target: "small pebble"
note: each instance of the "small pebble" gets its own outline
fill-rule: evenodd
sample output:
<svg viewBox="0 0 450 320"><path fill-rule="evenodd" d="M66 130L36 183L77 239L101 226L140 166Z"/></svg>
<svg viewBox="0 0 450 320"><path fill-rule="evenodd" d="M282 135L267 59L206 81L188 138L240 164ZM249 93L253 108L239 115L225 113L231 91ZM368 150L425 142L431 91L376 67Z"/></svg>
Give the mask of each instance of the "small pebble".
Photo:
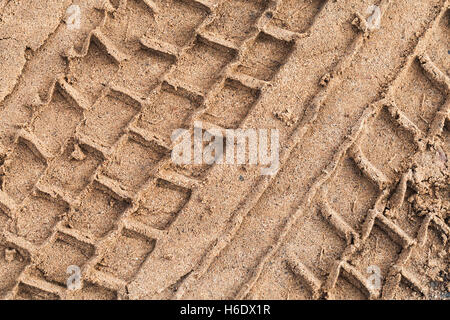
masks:
<svg viewBox="0 0 450 320"><path fill-rule="evenodd" d="M16 251L15 249L5 249L5 260L8 262L12 262L14 260Z"/></svg>
<svg viewBox="0 0 450 320"><path fill-rule="evenodd" d="M75 145L74 148L74 150L71 155L73 159L77 160L78 161L82 161L86 159L86 156L78 145Z"/></svg>

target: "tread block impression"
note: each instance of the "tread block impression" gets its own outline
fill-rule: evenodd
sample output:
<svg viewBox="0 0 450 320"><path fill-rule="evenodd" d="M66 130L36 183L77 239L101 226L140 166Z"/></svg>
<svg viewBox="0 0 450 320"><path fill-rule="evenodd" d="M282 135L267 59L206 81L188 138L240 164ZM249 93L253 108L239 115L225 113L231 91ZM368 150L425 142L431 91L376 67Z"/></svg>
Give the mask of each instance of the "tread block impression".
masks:
<svg viewBox="0 0 450 320"><path fill-rule="evenodd" d="M121 200L111 192L96 182L94 182L81 193L79 205L69 213L66 224L70 227L91 235L97 238L101 238L114 228L115 225L121 214L125 211L129 204L125 201Z"/></svg>
<svg viewBox="0 0 450 320"><path fill-rule="evenodd" d="M371 266L375 266L379 268L381 273L381 285L383 286L390 270L392 266L397 260L402 249L400 245L395 242L381 229L377 226L374 226L369 236L363 245L362 249L355 254L350 261L360 273L368 278L372 273L368 272L368 268Z"/></svg>
<svg viewBox="0 0 450 320"><path fill-rule="evenodd" d="M437 27L433 31L434 45L428 47L429 53L431 59L438 67L441 70L448 76L450 77L450 65L448 61L449 40L450 28L450 10L447 10L446 14L441 18Z"/></svg>
<svg viewBox="0 0 450 320"><path fill-rule="evenodd" d="M126 140L118 149L112 160L108 161L103 170L107 176L119 182L122 188L133 191L137 191L150 177L152 173L152 170L163 157L163 155L157 146L140 144L142 143L128 137Z"/></svg>
<svg viewBox="0 0 450 320"><path fill-rule="evenodd" d="M195 110L199 108L201 103L200 99L188 94L178 87L178 90L167 84L163 84L162 90L152 97L149 105L145 107L137 120L136 126L143 129L149 134L158 133L158 137L154 139L162 139L165 145L171 145L171 136L174 130L181 128L188 129L191 116Z"/></svg>
<svg viewBox="0 0 450 320"><path fill-rule="evenodd" d="M11 248L6 245L1 244L0 247L0 297L5 295L9 290L11 290L16 283L17 278L29 262L27 258L23 257L17 249Z"/></svg>
<svg viewBox="0 0 450 320"><path fill-rule="evenodd" d="M97 151L83 144L79 144L75 141L71 140L66 147L63 153L53 161L51 166L48 169L45 176L41 179L40 183L58 190L61 195L68 195L72 198L76 197L89 183L96 169L102 162L104 160L102 155Z"/></svg>
<svg viewBox="0 0 450 320"><path fill-rule="evenodd" d="M159 9L146 34L147 37L171 44L180 47L184 46L192 37L196 28L203 22L207 15L207 12L199 7L193 6L188 1L170 0L155 0L154 2Z"/></svg>
<svg viewBox="0 0 450 320"><path fill-rule="evenodd" d="M346 277L342 275L342 270L335 285L332 292L333 299L338 300L365 300L368 298L361 289L350 280Z"/></svg>
<svg viewBox="0 0 450 320"><path fill-rule="evenodd" d="M36 195L30 195L25 199L21 208L17 215L16 227L18 236L22 237L35 244L42 244L52 233L52 231L57 222L68 212L68 204L62 201L55 200L37 191Z"/></svg>
<svg viewBox="0 0 450 320"><path fill-rule="evenodd" d="M76 127L81 120L83 116L81 109L70 104L67 99L65 99L61 93L55 90L51 102L41 107L41 108L31 124L32 131L46 146L53 154L57 153L61 148L67 139L74 134Z"/></svg>
<svg viewBox="0 0 450 320"><path fill-rule="evenodd" d="M394 294L394 295L393 299L400 300L422 300L425 298L424 297L421 293L416 291L413 287L406 279L402 278Z"/></svg>
<svg viewBox="0 0 450 320"><path fill-rule="evenodd" d="M194 161L187 164L179 164L172 162L169 165L167 169L183 176L196 180L200 180L204 178L207 174L209 170L213 167L213 164L204 163L198 164ZM195 128L189 132L191 141L191 150L192 152L191 157L192 159L195 141L194 130L200 128ZM214 134L209 133L208 129L202 128L201 129L201 136L206 137L213 139ZM203 139L203 151L207 147L210 142L206 139ZM227 153L226 152L226 146L224 146L223 154Z"/></svg>
<svg viewBox="0 0 450 320"><path fill-rule="evenodd" d="M119 138L124 133L124 129L140 109L140 104L125 95L125 94L111 90L104 96L100 98L86 114L86 120L81 129L83 133L93 138L103 145L109 147L111 147Z"/></svg>
<svg viewBox="0 0 450 320"><path fill-rule="evenodd" d="M114 14L109 16L106 24L102 30L104 34L116 44L118 44L122 48L126 48L131 43L138 43L139 39L151 28L155 20L155 15L151 8L147 5L145 0L128 0L124 2L127 6L119 6L118 10L116 10Z"/></svg>
<svg viewBox="0 0 450 320"><path fill-rule="evenodd" d="M415 60L410 67L405 76L405 80L395 91L395 97L397 102L398 108L402 110L412 122L414 122L421 131L425 133L427 132L429 126L433 120L436 112L444 102L446 97L425 75L419 61Z"/></svg>
<svg viewBox="0 0 450 320"><path fill-rule="evenodd" d="M115 244L111 249L96 266L96 269L103 272L111 274L116 277L127 281L131 280L138 271L141 265L154 248L156 240L147 238L139 234L129 230L123 230L122 233Z"/></svg>
<svg viewBox="0 0 450 320"><path fill-rule="evenodd" d="M117 293L111 290L93 283L87 282L83 282L83 288L79 290L70 291L70 295L68 297L69 300L117 300Z"/></svg>
<svg viewBox="0 0 450 320"><path fill-rule="evenodd" d="M270 81L284 63L292 49L293 43L277 39L265 33L261 32L257 37L253 45L249 50L243 60L243 62L237 69L238 72L242 73L255 78L266 81Z"/></svg>
<svg viewBox="0 0 450 320"><path fill-rule="evenodd" d="M40 288L21 282L18 286L18 291L16 296L15 299L22 300L59 300L60 298L57 294L50 292L48 292Z"/></svg>
<svg viewBox="0 0 450 320"><path fill-rule="evenodd" d="M314 295L310 287L305 282L303 278L295 273L289 263L289 259L284 257L275 259L273 263L267 266L267 270L255 285L254 289L250 291L246 299L251 300L266 300L279 299L280 297L284 297L288 300L303 300L312 299Z"/></svg>
<svg viewBox="0 0 450 320"><path fill-rule="evenodd" d="M234 41L239 43L249 37L251 32L254 27L256 21L261 15L267 6L268 2L267 0L230 0L228 1L222 1L222 2L217 9L215 20L207 27L207 31L217 34L228 40Z"/></svg>
<svg viewBox="0 0 450 320"><path fill-rule="evenodd" d="M312 24L316 16L320 11L323 6L326 2L326 0L283 0L277 12L274 16L273 22L277 26L281 28L286 29L290 31L302 33L307 31Z"/></svg>
<svg viewBox="0 0 450 320"><path fill-rule="evenodd" d="M297 233L288 246L287 250L293 253L309 270L313 271L315 277L324 282L333 263L340 258L341 253L345 250L346 244L344 239L342 239L338 232L329 222L325 220L319 212L319 207L310 209L315 211L308 215L302 216L296 223L297 229Z"/></svg>
<svg viewBox="0 0 450 320"><path fill-rule="evenodd" d="M221 70L235 57L236 53L234 50L211 43L201 37L197 37L196 41L193 47L188 50L185 54L180 57L174 71L169 76L169 78L173 84L179 84L183 87L188 87L187 83L192 83L194 87L192 88L185 88L191 90L195 93L199 92L204 93L215 83L220 76Z"/></svg>
<svg viewBox="0 0 450 320"><path fill-rule="evenodd" d="M72 265L75 265L81 268L93 255L96 249L91 245L80 241L70 236L60 233L58 233L54 242L42 249L39 253L38 262L36 266L38 270L42 272L42 276L48 281L64 286L66 285L67 277L67 268Z"/></svg>
<svg viewBox="0 0 450 320"><path fill-rule="evenodd" d="M394 122L395 121L384 107L366 134L361 138L361 149L370 162L374 166L389 178L392 179L398 176L398 172L402 170L405 165L404 161L415 152L416 148L412 135L407 131Z"/></svg>
<svg viewBox="0 0 450 320"><path fill-rule="evenodd" d="M223 128L237 128L245 118L252 107L259 97L259 91L247 87L234 80L227 79L224 86L212 99L209 104L209 107L202 117L206 121L218 125Z"/></svg>
<svg viewBox="0 0 450 320"><path fill-rule="evenodd" d="M411 257L406 266L405 267L409 274L414 275L420 285L425 289L430 289L433 282L444 282L447 278L447 285L450 276L449 261L450 256L449 245L446 235L432 225L428 229L426 242L422 248L416 246L412 251ZM447 288L442 288L443 294Z"/></svg>
<svg viewBox="0 0 450 320"><path fill-rule="evenodd" d="M420 227L423 218L419 216L412 206L411 199L416 192L412 189L407 187L405 194L405 200L399 208L393 211L393 222L397 225L404 231L412 238L415 238Z"/></svg>
<svg viewBox="0 0 450 320"><path fill-rule="evenodd" d="M146 97L156 85L159 79L168 69L170 65L174 63L174 57L167 57L147 49L139 42L144 34L151 28L155 21L155 17L152 9L148 7L145 1L139 0L126 1L126 8L117 11L108 21L102 31L114 44L118 46L119 50L128 56L127 60L121 62L121 66L113 80L114 84L137 93L142 97Z"/></svg>
<svg viewBox="0 0 450 320"><path fill-rule="evenodd" d="M69 62L69 67L68 82L89 99L91 105L96 101L99 95L104 88L112 79L119 67L111 56L108 55L106 51L101 49L94 41L91 41L88 53L85 57L71 59Z"/></svg>
<svg viewBox="0 0 450 320"><path fill-rule="evenodd" d="M132 218L157 229L164 230L168 228L175 220L180 211L188 201L190 197L191 191L173 184L165 180L157 179L154 184L152 184L146 192L145 200L141 207L133 214Z"/></svg>
<svg viewBox="0 0 450 320"><path fill-rule="evenodd" d="M378 194L378 190L362 173L357 167L351 158L347 157L343 159L336 174L328 186L328 191L327 195L330 205L342 218L346 222L355 230L360 231L359 228L366 217L368 211L373 208Z"/></svg>
<svg viewBox="0 0 450 320"><path fill-rule="evenodd" d="M19 140L12 154L6 162L4 166L5 172L2 189L17 203L21 203L24 199L32 190L35 184L46 168L46 162L39 156L38 156L36 151L29 148L29 146Z"/></svg>
<svg viewBox="0 0 450 320"><path fill-rule="evenodd" d="M211 169L211 165L203 164L194 164L180 165L172 163L171 163L168 169L181 175L189 178L194 179L200 180L204 178L209 170Z"/></svg>
<svg viewBox="0 0 450 320"><path fill-rule="evenodd" d="M171 59L165 56L159 55L146 49L141 48L135 52L130 59L122 63L122 66L114 80L114 84L116 84L138 94L142 97L147 97L150 93L152 89L156 87L160 78L169 68L174 63L174 59Z"/></svg>

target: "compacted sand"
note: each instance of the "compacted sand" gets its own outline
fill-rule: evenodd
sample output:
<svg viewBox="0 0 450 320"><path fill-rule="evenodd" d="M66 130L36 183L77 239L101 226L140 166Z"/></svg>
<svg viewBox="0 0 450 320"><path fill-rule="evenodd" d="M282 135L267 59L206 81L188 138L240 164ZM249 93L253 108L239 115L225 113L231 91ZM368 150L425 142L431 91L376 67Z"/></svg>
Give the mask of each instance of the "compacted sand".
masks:
<svg viewBox="0 0 450 320"><path fill-rule="evenodd" d="M439 0L17 0L0 0L0 296L9 299L449 299L450 167L450 20L449 1ZM171 133L178 128L192 130L200 120L204 130L245 128L278 129L280 169L276 175L260 175L261 165L175 165L171 159ZM78 290L67 290L67 283L78 286ZM73 281L78 270L81 282Z"/></svg>

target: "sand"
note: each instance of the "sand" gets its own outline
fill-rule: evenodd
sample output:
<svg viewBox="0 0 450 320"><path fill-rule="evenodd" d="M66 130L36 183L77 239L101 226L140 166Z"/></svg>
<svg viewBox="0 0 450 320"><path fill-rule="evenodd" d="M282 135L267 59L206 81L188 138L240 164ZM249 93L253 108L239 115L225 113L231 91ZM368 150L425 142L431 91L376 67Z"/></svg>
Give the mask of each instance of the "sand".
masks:
<svg viewBox="0 0 450 320"><path fill-rule="evenodd" d="M449 240L450 232L450 97L450 13L448 0L348 1L322 0L71 0L0 0L0 296L5 299L449 299L450 286ZM171 158L173 130L181 128L191 132L200 121L205 129L278 129L280 169L273 175L261 175L261 165L239 164L175 164Z"/></svg>

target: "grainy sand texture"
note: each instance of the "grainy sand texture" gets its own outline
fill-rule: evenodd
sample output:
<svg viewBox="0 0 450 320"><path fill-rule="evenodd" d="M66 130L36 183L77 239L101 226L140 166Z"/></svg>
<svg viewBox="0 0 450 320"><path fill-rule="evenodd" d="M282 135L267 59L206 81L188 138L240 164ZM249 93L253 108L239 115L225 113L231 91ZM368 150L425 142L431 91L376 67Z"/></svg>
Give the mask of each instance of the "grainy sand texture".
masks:
<svg viewBox="0 0 450 320"><path fill-rule="evenodd" d="M446 0L7 0L0 0L0 298L9 299L450 299L450 159L450 1ZM274 175L261 175L261 164L176 164L172 159L174 129L193 131L201 122L202 130L253 129L279 130L279 170Z"/></svg>

